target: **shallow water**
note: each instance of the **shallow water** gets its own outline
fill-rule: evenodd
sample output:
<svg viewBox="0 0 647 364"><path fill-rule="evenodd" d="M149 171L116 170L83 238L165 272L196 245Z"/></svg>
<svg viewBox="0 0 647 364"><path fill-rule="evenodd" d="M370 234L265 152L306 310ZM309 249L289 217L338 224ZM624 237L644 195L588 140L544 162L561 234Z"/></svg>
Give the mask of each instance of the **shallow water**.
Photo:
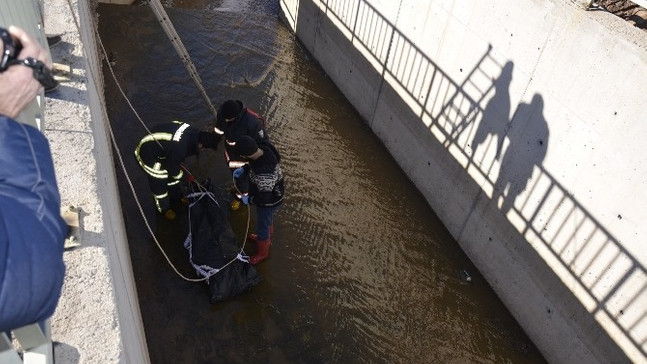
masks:
<svg viewBox="0 0 647 364"><path fill-rule="evenodd" d="M544 360L426 203L345 98L277 18L275 2L181 1L166 3L176 7L167 11L192 58L215 107L228 98L239 99L266 117L270 136L282 154L288 195L275 221L276 231L269 260L257 266L263 282L244 295L220 304L209 305L206 285L180 280L157 248L144 223L119 163L120 193L147 340L152 363L370 362L485 363L540 363ZM145 124L178 119L207 129L213 117L148 7L103 5L99 7L100 35L114 65L115 75ZM181 215L177 222L169 223L156 219L145 178L130 154L145 130L118 92L105 66L108 111L129 178L157 237L169 258L182 274L195 278L182 245L186 232ZM229 178L220 151L208 151L186 163L198 177L212 179L223 189L228 189ZM246 208L230 214L233 229L242 239L246 226ZM460 279L458 272L464 268L473 276L470 284Z"/></svg>

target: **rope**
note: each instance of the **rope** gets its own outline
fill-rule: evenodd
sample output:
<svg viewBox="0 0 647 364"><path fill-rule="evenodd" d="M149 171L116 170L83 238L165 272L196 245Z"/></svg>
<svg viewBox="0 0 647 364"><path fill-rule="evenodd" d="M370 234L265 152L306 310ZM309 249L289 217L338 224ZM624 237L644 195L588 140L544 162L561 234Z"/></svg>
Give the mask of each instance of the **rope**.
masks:
<svg viewBox="0 0 647 364"><path fill-rule="evenodd" d="M190 282L199 282L207 280L212 275L223 269L237 259L241 254L239 253L237 257L215 272L209 272L202 278L197 279L189 278L180 273L179 271L171 261L155 235L145 215L142 207L131 180L126 169L118 146L112 130L112 125L108 123L112 143L117 153L120 165L128 183L138 208L148 230L160 251L175 273L183 279ZM136 112L128 98L123 91L109 62L106 62L113 78L122 95L129 105L139 120L143 123L140 117ZM244 240L241 249L241 253L244 249L250 223L250 211L248 208L247 225ZM104 53L104 57L107 53L97 31L97 37L99 37L99 42ZM183 164L182 168L190 174L193 175ZM198 183L197 184L200 189L206 189ZM195 267L192 260L192 256L190 256L191 264ZM189 220L190 218L190 207L189 209ZM190 239L190 235L187 239Z"/></svg>
<svg viewBox="0 0 647 364"><path fill-rule="evenodd" d="M184 280L190 282L200 282L208 280L209 277L198 278L198 279L186 277L176 268L161 245L150 225L147 219L128 173L115 137L113 132L112 125L108 122L108 130L111 142L116 152L120 165L133 196L138 209L148 231L160 251L169 265L176 274ZM121 94L139 121L150 134L150 130L148 129L123 90L120 84L108 59L108 55L103 44L96 25L91 17L89 20L94 31L102 52L103 57L106 61L109 70ZM80 36L81 32L80 27L75 15L72 5L69 0L67 1L74 20L77 32ZM249 229L250 219L250 209L248 209L247 226L245 236L241 250L244 249ZM99 79L89 64L87 68L93 79ZM104 104L101 105L104 116L108 114ZM86 47L83 43L83 51L85 52ZM82 37L80 42L84 43ZM201 189L204 187L199 185Z"/></svg>
<svg viewBox="0 0 647 364"><path fill-rule="evenodd" d="M111 124L108 129L111 139L113 146L115 149L123 172L125 176L131 191L133 193L134 199L141 215L144 221L145 225L160 251L168 263L178 276L187 281L192 282L200 282L205 280L208 278L203 278L197 279L189 278L185 276L181 273L179 271L172 262L162 247L160 243L156 237L146 217L131 180L126 170L125 165L122 158L121 153L118 147L113 133Z"/></svg>

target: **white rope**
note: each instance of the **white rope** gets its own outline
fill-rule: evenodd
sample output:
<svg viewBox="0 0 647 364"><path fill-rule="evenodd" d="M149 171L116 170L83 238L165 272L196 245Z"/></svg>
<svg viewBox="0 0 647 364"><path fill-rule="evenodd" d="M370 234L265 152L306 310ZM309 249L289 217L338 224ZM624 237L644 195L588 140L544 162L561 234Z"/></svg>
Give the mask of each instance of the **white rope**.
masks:
<svg viewBox="0 0 647 364"><path fill-rule="evenodd" d="M168 264L177 275L186 281L193 282L201 282L209 279L206 277L196 279L186 277L177 269L168 256L155 235L146 217L138 197L136 193L132 182L125 167L122 156L112 129L112 125L108 121L108 129L110 136L111 142L115 150L122 170L127 181L141 216L144 221L146 227L158 248L166 260ZM103 44L94 20L90 19L93 28L102 51L104 59L119 91L139 121L150 134L150 130L148 129L121 87L112 67L108 61L108 55ZM247 228L241 251L244 247L249 229L250 217L250 212L248 208ZM87 66L88 69L94 79L99 79L93 72L92 67ZM104 115L108 115L104 104L102 105ZM80 35L80 28L75 18L77 30ZM84 51L86 49L84 45Z"/></svg>

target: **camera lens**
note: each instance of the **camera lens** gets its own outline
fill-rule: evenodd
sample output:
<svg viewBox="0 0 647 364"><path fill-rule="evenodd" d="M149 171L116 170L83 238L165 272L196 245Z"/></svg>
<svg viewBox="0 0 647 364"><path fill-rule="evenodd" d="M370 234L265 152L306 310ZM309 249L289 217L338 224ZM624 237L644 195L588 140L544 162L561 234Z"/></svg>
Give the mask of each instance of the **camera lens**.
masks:
<svg viewBox="0 0 647 364"><path fill-rule="evenodd" d="M10 34L6 29L0 27L0 38L3 44L3 49L2 56L0 60L0 72L4 72L9 66L9 62L15 59L18 55L20 51L21 47L20 43L16 42Z"/></svg>

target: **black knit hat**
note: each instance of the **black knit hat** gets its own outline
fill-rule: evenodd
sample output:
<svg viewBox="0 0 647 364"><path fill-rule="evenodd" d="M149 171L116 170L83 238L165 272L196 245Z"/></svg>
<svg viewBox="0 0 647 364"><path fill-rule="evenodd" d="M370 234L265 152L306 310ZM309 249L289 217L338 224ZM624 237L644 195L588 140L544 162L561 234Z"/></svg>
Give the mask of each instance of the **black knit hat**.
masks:
<svg viewBox="0 0 647 364"><path fill-rule="evenodd" d="M249 156L253 154L258 150L258 146L254 139L246 135L238 139L235 145L235 149L238 154L242 156Z"/></svg>
<svg viewBox="0 0 647 364"><path fill-rule="evenodd" d="M237 100L227 100L221 105L220 109L220 113L223 119L229 119L237 117L243 109L243 105L241 101Z"/></svg>
<svg viewBox="0 0 647 364"><path fill-rule="evenodd" d="M215 133L209 132L205 132L201 131L199 134L198 142L202 144L202 146L206 148L217 149L217 145L219 140Z"/></svg>

